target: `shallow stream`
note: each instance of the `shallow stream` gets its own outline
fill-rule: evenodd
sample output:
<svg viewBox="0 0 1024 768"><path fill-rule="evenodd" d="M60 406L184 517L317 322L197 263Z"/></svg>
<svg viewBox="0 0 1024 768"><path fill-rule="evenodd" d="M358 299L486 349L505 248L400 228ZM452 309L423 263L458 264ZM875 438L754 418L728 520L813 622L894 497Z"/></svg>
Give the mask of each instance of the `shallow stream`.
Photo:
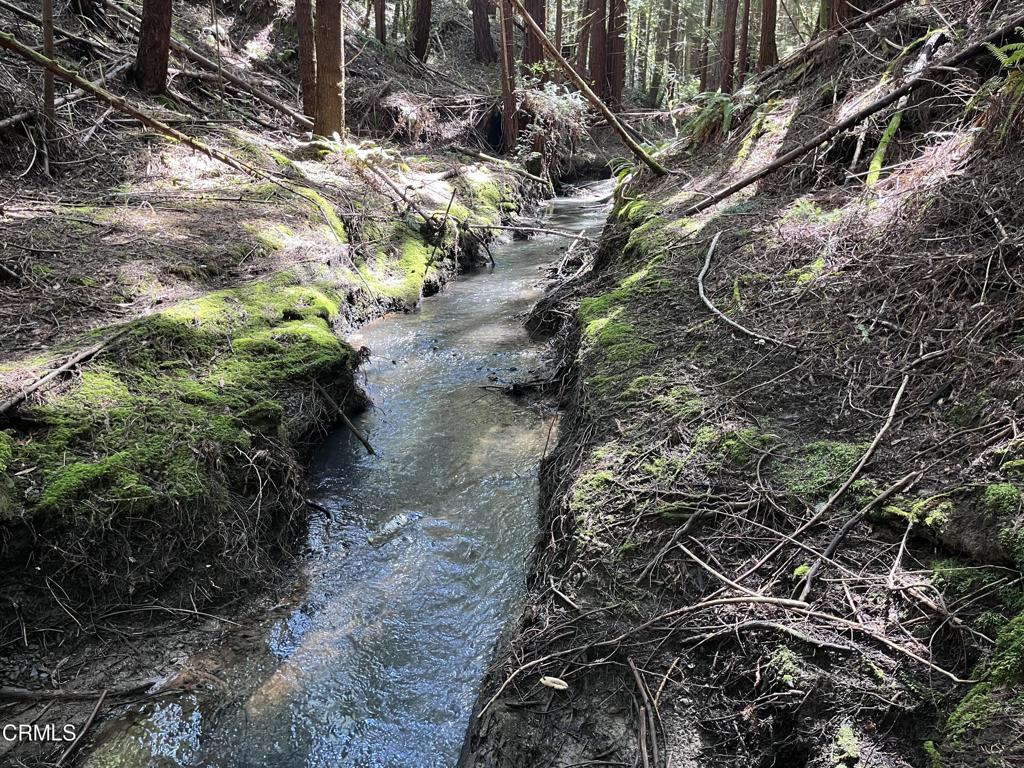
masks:
<svg viewBox="0 0 1024 768"><path fill-rule="evenodd" d="M512 616L523 591L524 564L536 536L538 464L551 436L551 415L502 393L500 385L536 377L541 348L521 326L525 314L540 295L545 269L559 258L566 239L545 235L493 246L496 267L463 276L413 314L389 316L362 329L351 341L371 348L364 385L376 405L355 420L378 454L370 457L348 430L338 429L320 447L310 467L311 498L330 513L312 521L298 598L280 606L261 626L244 628L244 651L211 649L189 663L214 679L219 693L163 701L107 726L108 737L86 762L87 766L211 766L428 768L455 765L483 672L501 629ZM544 226L594 234L604 223L608 184L597 184L551 202Z"/></svg>

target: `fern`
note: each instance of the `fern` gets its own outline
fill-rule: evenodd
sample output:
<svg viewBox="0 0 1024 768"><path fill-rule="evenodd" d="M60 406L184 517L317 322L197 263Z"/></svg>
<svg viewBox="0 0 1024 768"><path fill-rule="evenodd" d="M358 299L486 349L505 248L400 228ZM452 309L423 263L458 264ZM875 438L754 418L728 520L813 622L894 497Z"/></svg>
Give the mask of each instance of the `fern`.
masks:
<svg viewBox="0 0 1024 768"><path fill-rule="evenodd" d="M997 47L990 43L985 43L986 47L999 62L1004 69L1009 69L1019 67L1024 63L1024 42L1016 42ZM1018 33L1024 34L1024 28L1018 28Z"/></svg>

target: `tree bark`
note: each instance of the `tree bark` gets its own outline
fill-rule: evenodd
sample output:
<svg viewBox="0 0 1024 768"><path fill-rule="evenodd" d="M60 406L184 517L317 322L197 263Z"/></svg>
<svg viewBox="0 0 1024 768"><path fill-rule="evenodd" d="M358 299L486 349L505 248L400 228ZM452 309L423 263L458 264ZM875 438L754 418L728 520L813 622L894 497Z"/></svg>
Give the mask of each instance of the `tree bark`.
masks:
<svg viewBox="0 0 1024 768"><path fill-rule="evenodd" d="M581 0L581 14L578 41L576 55L576 70L586 77L590 76L588 65L593 17L596 7L597 0Z"/></svg>
<svg viewBox="0 0 1024 768"><path fill-rule="evenodd" d="M300 84L303 112L309 116L314 116L316 109L316 68L312 0L295 0L295 13L298 42L298 51Z"/></svg>
<svg viewBox="0 0 1024 768"><path fill-rule="evenodd" d="M410 39L412 52L420 61L426 61L429 49L430 39L432 8L431 0L412 0L412 8L410 30Z"/></svg>
<svg viewBox="0 0 1024 768"><path fill-rule="evenodd" d="M555 9L555 14L554 43L557 50L564 55L563 50L563 0L556 0Z"/></svg>
<svg viewBox="0 0 1024 768"><path fill-rule="evenodd" d="M719 57L720 66L719 71L719 87L725 93L732 93L735 59L736 35L736 27L738 8L738 0L724 0L723 28L722 30Z"/></svg>
<svg viewBox="0 0 1024 768"><path fill-rule="evenodd" d="M711 28L714 11L714 0L707 0L701 38L701 43L699 57L699 90L703 92L707 90L709 85L710 63L709 51L712 32Z"/></svg>
<svg viewBox="0 0 1024 768"><path fill-rule="evenodd" d="M374 0L375 34L376 39L382 44L386 43L386 9L385 0Z"/></svg>
<svg viewBox="0 0 1024 768"><path fill-rule="evenodd" d="M673 11L672 0L665 0L665 5L662 9L657 7L652 10L656 35L653 66L647 98L648 104L653 107L657 107L661 101L661 91L665 73L666 62L672 46L669 35L672 25L671 18Z"/></svg>
<svg viewBox="0 0 1024 768"><path fill-rule="evenodd" d="M515 150L519 127L515 94L515 71L512 6L508 0L499 0L500 18L501 85L503 109L502 114L502 128L503 150L506 154Z"/></svg>
<svg viewBox="0 0 1024 768"><path fill-rule="evenodd" d="M626 58L625 54L626 18L626 0L609 0L608 41L608 61L607 65L609 85L608 92L608 99L611 106L615 109L621 109L624 91Z"/></svg>
<svg viewBox="0 0 1024 768"><path fill-rule="evenodd" d="M144 92L150 94L160 94L165 90L167 81L172 11L172 0L143 0L138 49L135 70L135 81Z"/></svg>
<svg viewBox="0 0 1024 768"><path fill-rule="evenodd" d="M315 35L317 68L316 87L316 111L313 129L313 134L329 137L336 133L343 135L345 130L345 108L344 35L342 13L340 0L316 0L316 17L317 21Z"/></svg>
<svg viewBox="0 0 1024 768"><path fill-rule="evenodd" d="M46 71L44 75L43 112L45 131L47 137L53 135L56 117L55 106L55 100L54 77L52 72ZM54 56L53 11L53 0L42 0L41 14L43 41L43 55L52 60Z"/></svg>
<svg viewBox="0 0 1024 768"><path fill-rule="evenodd" d="M680 0L667 0L670 7L669 22L669 30L668 49L666 53L666 57L669 68L678 72L679 68L678 64L679 60L680 42L679 28L680 18Z"/></svg>
<svg viewBox="0 0 1024 768"><path fill-rule="evenodd" d="M607 33L606 0L593 0L593 16L591 22L590 45L590 77L594 85L595 92L602 98L606 98L608 93L607 62Z"/></svg>
<svg viewBox="0 0 1024 768"><path fill-rule="evenodd" d="M748 67L749 55L748 47L749 43L750 12L751 0L744 0L742 19L740 25L737 66L736 83L736 89L742 88L744 83Z"/></svg>
<svg viewBox="0 0 1024 768"><path fill-rule="evenodd" d="M488 0L472 0L472 15L474 34L475 56L477 61L485 63L493 63L499 58L491 34L490 21L488 14Z"/></svg>
<svg viewBox="0 0 1024 768"><path fill-rule="evenodd" d="M759 49L757 69L759 73L774 65L778 62L778 54L776 42L777 8L777 0L762 0Z"/></svg>
<svg viewBox="0 0 1024 768"><path fill-rule="evenodd" d="M531 30L526 30L524 35L523 48L523 62L528 70L532 65L541 63L544 57L542 44L535 34ZM545 29L546 17L546 0L526 0L525 5L527 11L541 29Z"/></svg>

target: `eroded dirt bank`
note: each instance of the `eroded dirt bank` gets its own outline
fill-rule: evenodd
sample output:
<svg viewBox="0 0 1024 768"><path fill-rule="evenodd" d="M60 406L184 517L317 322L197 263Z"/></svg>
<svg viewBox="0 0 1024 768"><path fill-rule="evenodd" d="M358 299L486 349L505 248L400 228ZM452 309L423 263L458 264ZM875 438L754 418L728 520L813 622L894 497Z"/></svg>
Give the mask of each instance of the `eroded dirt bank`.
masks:
<svg viewBox="0 0 1024 768"><path fill-rule="evenodd" d="M683 214L690 204L757 169L893 86L946 18L963 20L934 53L938 61L1000 24L986 3L947 3L902 9L759 81L736 102L713 101L688 124L686 137L658 157L682 174L659 181L638 170L624 181L590 275L561 284L538 309L535 324L555 331L565 412L557 446L542 468L542 530L529 577L531 596L485 682L461 762L468 766L666 765L681 766L906 766L1013 765L1020 761L1022 672L1021 499L1022 245L1019 70L1006 66L1005 48L936 74L934 84L696 217Z"/></svg>

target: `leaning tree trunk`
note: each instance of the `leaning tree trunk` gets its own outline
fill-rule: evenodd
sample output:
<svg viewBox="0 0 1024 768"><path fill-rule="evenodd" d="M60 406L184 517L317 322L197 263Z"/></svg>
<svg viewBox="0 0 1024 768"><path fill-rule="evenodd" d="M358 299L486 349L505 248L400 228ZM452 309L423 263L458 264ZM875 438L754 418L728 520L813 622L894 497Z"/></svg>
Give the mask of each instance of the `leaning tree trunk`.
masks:
<svg viewBox="0 0 1024 768"><path fill-rule="evenodd" d="M410 28L410 42L412 51L419 60L425 61L429 50L432 9L431 0L412 0L412 14Z"/></svg>
<svg viewBox="0 0 1024 768"><path fill-rule="evenodd" d="M316 32L315 36L317 69L316 84L316 107L313 134L329 137L336 133L343 134L345 123L345 108L344 91L345 87L343 22L340 0L316 0Z"/></svg>
<svg viewBox="0 0 1024 768"><path fill-rule="evenodd" d="M748 50L750 18L750 10L751 0L744 0L742 19L740 25L737 66L736 83L737 89L742 88L748 68L748 60L749 54Z"/></svg>
<svg viewBox="0 0 1024 768"><path fill-rule="evenodd" d="M146 94L159 94L165 90L167 82L172 11L172 0L143 0L138 49L134 71L134 78L137 84Z"/></svg>
<svg viewBox="0 0 1024 768"><path fill-rule="evenodd" d="M490 21L488 13L488 0L472 0L472 15L474 34L475 57L479 62L492 63L498 60L497 52L491 34Z"/></svg>
<svg viewBox="0 0 1024 768"><path fill-rule="evenodd" d="M625 82L625 75L626 57L625 53L626 35L626 0L609 0L608 37L608 61L607 65L609 86L608 91L608 99L610 106L614 109L621 109Z"/></svg>
<svg viewBox="0 0 1024 768"><path fill-rule="evenodd" d="M311 117L316 114L316 74L315 43L312 10L312 0L295 0L295 13L298 42L298 50L300 85L303 113Z"/></svg>
<svg viewBox="0 0 1024 768"><path fill-rule="evenodd" d="M777 0L762 0L759 48L757 70L760 72L778 63L778 54L776 42L777 10Z"/></svg>
<svg viewBox="0 0 1024 768"><path fill-rule="evenodd" d="M736 29L738 7L738 0L725 0L720 50L719 86L724 93L732 93L734 68L735 64Z"/></svg>

